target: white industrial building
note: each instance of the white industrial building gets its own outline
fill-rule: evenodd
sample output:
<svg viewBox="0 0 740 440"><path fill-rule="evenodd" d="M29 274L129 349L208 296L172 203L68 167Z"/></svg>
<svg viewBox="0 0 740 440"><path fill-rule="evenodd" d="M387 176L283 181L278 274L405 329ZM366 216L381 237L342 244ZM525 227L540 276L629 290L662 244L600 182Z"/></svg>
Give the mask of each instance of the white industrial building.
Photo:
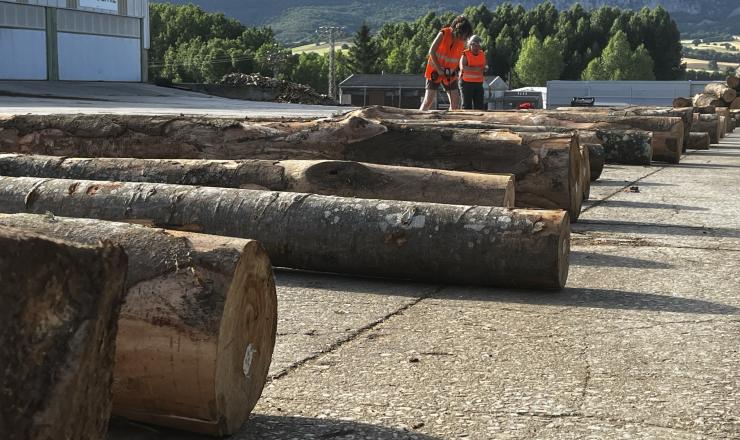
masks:
<svg viewBox="0 0 740 440"><path fill-rule="evenodd" d="M547 108L569 106L574 97L591 97L595 99L594 106L617 106L636 105L671 106L674 98L681 97L691 97L703 91L705 86L711 81L573 81L556 80L548 81L546 94Z"/></svg>
<svg viewBox="0 0 740 440"><path fill-rule="evenodd" d="M149 46L149 15L148 0L0 0L0 80L57 80L80 81L146 81L147 55Z"/></svg>

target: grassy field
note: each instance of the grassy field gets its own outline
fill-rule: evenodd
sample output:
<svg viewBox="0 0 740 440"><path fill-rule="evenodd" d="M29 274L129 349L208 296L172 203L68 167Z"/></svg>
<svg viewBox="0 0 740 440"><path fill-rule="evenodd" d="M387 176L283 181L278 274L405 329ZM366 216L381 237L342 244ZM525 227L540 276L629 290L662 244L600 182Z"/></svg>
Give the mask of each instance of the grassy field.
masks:
<svg viewBox="0 0 740 440"><path fill-rule="evenodd" d="M740 36L735 36L733 40L721 41L722 42L701 43L697 45L693 45L692 40L682 40L681 42L684 47L699 50L712 50L721 53L735 53L740 52ZM728 44L735 49L725 47Z"/></svg>
<svg viewBox="0 0 740 440"><path fill-rule="evenodd" d="M687 64L687 69L692 70L710 70L708 64L710 63L706 60L704 60L689 58L684 58L681 60ZM738 63L717 62L720 71L725 71L728 67L733 68L738 68Z"/></svg>
<svg viewBox="0 0 740 440"><path fill-rule="evenodd" d="M292 48L291 47L291 51L295 54L306 53L315 53L324 54L329 52L329 43L321 43L318 45L314 43L305 45ZM336 51L342 51L341 47L345 44L350 47L352 43L351 40L339 40L336 45Z"/></svg>

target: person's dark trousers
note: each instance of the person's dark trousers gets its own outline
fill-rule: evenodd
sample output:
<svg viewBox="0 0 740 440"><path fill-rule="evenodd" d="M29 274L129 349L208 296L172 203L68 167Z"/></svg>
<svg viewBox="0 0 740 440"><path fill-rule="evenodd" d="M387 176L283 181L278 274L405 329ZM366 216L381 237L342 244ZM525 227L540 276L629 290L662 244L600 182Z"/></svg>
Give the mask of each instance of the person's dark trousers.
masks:
<svg viewBox="0 0 740 440"><path fill-rule="evenodd" d="M470 110L487 110L484 106L484 91L483 84L478 82L468 82L462 81L463 109Z"/></svg>

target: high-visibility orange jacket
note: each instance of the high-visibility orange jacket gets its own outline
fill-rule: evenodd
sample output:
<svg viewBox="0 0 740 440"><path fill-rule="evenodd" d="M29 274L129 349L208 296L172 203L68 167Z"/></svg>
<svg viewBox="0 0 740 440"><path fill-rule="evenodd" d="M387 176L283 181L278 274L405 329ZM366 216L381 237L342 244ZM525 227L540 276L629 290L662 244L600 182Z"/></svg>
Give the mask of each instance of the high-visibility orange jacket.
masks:
<svg viewBox="0 0 740 440"><path fill-rule="evenodd" d="M458 76L459 61L465 46L464 41L453 38L453 32L451 26L441 29L443 36L435 52L436 57L439 64L439 68L443 70L449 69L450 77L448 78L444 75L440 75L437 79L435 73L437 69L433 63L430 54L425 73L425 78L431 81L447 84L456 80Z"/></svg>
<svg viewBox="0 0 740 440"><path fill-rule="evenodd" d="M462 74L462 80L465 82L477 82L481 83L484 82L484 77L486 62L485 54L483 50L479 50L478 54L474 55L471 50L468 49L463 52L462 56L466 58L467 63L466 65L461 62Z"/></svg>

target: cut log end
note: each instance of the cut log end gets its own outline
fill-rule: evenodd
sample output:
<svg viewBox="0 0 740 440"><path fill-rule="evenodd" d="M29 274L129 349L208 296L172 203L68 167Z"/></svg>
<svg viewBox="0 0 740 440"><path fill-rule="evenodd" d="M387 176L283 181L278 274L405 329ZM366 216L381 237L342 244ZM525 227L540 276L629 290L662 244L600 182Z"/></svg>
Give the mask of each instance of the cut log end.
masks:
<svg viewBox="0 0 740 440"><path fill-rule="evenodd" d="M234 433L244 423L260 396L266 380L275 341L277 305L270 261L263 247L257 241L247 241L241 253L233 274L230 278L211 271L206 278L227 284L223 287L227 293L223 305L211 304L212 299L202 298L201 308L224 307L217 328L201 325L204 317L184 316L179 328L172 325L158 325L155 320L128 319L122 315L119 339L123 355L117 357L117 375L133 378L129 383L117 382L114 391L114 413L135 420L210 435L226 435ZM192 249L208 251L224 246L232 239L173 231L167 231L171 235L184 237ZM161 282L171 282L178 295L169 299L175 304L188 286L198 282L199 272L206 269L198 267ZM147 370L162 373L164 364L172 367L172 383L177 389L169 389L170 382L159 377L147 380ZM172 350L158 350L158 345L178 344L176 363L171 361ZM149 407L141 402L152 402Z"/></svg>
<svg viewBox="0 0 740 440"><path fill-rule="evenodd" d="M708 150L710 146L710 137L709 133L703 132L691 132L690 135L688 148L698 150Z"/></svg>

